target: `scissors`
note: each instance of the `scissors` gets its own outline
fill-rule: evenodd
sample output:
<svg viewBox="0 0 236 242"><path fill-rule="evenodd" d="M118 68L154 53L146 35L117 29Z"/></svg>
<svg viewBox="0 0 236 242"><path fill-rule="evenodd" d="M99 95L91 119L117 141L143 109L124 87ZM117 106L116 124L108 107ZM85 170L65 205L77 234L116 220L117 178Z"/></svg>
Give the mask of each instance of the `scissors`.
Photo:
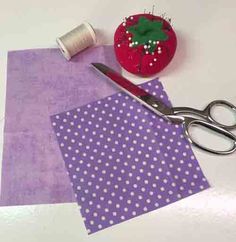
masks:
<svg viewBox="0 0 236 242"><path fill-rule="evenodd" d="M218 122L213 118L212 113L212 109L216 106L223 106L229 108L236 114L236 107L232 104L226 101L222 100L215 100L208 104L204 110L198 110L193 108L187 107L169 107L161 100L147 92L143 89L136 85L131 82L109 67L101 63L91 63L94 67L110 79L129 95L138 101L154 113L175 124L183 124L185 137L189 140L190 143L203 150L215 154L224 155L233 153L236 149L236 136L228 130L236 129L236 123L233 125L225 125ZM218 134L231 141L231 147L225 150L218 150L212 149L203 145L194 139L191 134L190 129L194 126L199 126L205 128Z"/></svg>

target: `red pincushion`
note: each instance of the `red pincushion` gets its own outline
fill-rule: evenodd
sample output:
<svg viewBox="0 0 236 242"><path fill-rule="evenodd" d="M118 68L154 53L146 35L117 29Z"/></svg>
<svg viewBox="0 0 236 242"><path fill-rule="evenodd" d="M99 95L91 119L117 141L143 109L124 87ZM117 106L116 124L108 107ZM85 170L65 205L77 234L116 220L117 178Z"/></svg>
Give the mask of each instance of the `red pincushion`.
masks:
<svg viewBox="0 0 236 242"><path fill-rule="evenodd" d="M117 59L123 68L132 73L137 75L144 76L149 76L155 74L159 72L163 69L169 64L173 57L176 49L177 43L176 35L169 22L158 16L155 16L151 14L138 14L126 18L125 22L121 23L118 27L115 33L114 38L114 46L115 52Z"/></svg>

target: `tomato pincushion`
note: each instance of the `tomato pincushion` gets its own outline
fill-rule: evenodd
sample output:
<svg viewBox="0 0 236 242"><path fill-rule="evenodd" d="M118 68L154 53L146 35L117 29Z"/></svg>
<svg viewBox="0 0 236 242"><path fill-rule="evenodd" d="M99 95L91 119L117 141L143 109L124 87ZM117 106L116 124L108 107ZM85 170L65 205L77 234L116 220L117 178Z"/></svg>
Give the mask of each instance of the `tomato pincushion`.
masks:
<svg viewBox="0 0 236 242"><path fill-rule="evenodd" d="M159 16L155 16L151 14L138 14L126 18L124 22L119 25L115 33L114 38L114 47L116 56L118 61L124 69L134 74L142 76L149 76L157 73L164 69L170 62L174 56L177 44L177 41L175 33L172 27L169 22Z"/></svg>

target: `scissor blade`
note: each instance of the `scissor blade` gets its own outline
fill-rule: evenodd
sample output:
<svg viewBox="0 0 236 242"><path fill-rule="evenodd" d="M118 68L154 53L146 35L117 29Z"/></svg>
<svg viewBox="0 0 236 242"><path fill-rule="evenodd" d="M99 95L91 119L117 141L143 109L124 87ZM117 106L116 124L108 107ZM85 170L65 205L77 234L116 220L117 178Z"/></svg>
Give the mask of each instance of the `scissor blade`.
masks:
<svg viewBox="0 0 236 242"><path fill-rule="evenodd" d="M172 109L167 106L159 99L153 96L147 92L143 89L137 86L125 78L115 71L109 67L101 63L91 63L94 67L110 79L116 84L125 92L140 102L149 109L156 113L157 114L164 117L164 118L168 119L168 117L164 115L169 115L173 114Z"/></svg>
<svg viewBox="0 0 236 242"><path fill-rule="evenodd" d="M150 95L146 91L139 87L134 84L128 80L123 77L119 74L109 67L101 63L92 63L93 66L116 83L118 86L123 88L127 92L129 92L136 96L141 96Z"/></svg>

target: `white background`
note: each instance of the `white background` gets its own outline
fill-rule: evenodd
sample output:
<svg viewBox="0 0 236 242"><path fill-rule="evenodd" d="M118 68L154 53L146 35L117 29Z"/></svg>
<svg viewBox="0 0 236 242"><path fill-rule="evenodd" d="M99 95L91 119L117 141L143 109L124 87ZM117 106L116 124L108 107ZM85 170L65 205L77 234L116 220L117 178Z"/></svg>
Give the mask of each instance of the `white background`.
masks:
<svg viewBox="0 0 236 242"><path fill-rule="evenodd" d="M85 20L89 21L98 31L99 43L111 44L115 29L125 16L141 12L145 9L151 10L153 4L156 4L156 14L165 12L172 18L178 39L178 49L174 59L167 69L160 73L160 77L174 105L186 105L201 108L210 101L214 99L226 99L236 104L236 78L235 65L236 47L235 14L236 0L161 0L157 1L123 0L112 1L104 0L83 1L79 0L19 0L0 0L0 119L4 117L6 74L6 54L8 50L44 47L56 47L55 38L63 34ZM214 156L195 149L196 154L202 168L212 187L203 192L163 208L123 223L89 236L87 234L76 204L66 204L10 207L0 208L0 241L5 242L37 242L61 241L94 242L118 242L122 241L149 242L179 241L183 242L208 241L206 242L236 242L236 155L226 156ZM2 148L3 121L1 121L1 144ZM139 79L138 83L144 81Z"/></svg>

